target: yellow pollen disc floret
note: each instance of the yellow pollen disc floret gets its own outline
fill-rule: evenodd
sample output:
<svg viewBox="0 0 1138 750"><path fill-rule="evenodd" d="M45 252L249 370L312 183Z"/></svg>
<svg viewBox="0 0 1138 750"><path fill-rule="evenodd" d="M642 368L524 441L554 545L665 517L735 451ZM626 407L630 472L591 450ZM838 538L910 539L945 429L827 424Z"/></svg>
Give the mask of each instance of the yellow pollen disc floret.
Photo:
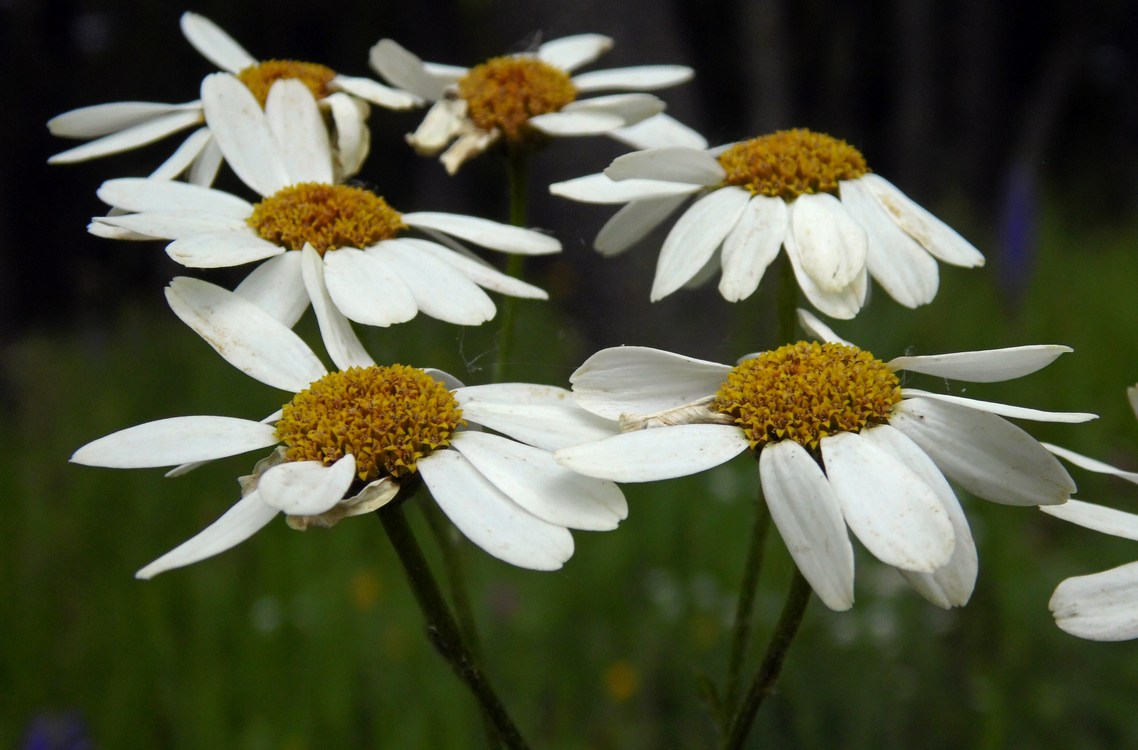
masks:
<svg viewBox="0 0 1138 750"><path fill-rule="evenodd" d="M299 183L284 188L256 204L247 223L261 238L292 250L301 250L306 243L310 244L321 254L342 247L364 248L395 236L407 228L398 212L391 208L382 197L358 187L320 183Z"/></svg>
<svg viewBox="0 0 1138 750"><path fill-rule="evenodd" d="M742 186L752 193L781 198L789 201L803 194L827 193L837 194L839 181L857 179L869 172L864 157L857 149L840 139L805 129L792 129L758 137L735 145L720 155L718 160L727 173L724 184Z"/></svg>
<svg viewBox="0 0 1138 750"><path fill-rule="evenodd" d="M253 94L263 109L272 85L278 80L287 79L298 80L306 86L318 101L332 93L329 85L336 75L335 71L323 65L312 63L288 60L269 60L244 68L236 76Z"/></svg>
<svg viewBox="0 0 1138 750"><path fill-rule="evenodd" d="M508 140L517 141L533 135L533 129L528 127L528 120L532 117L557 111L576 99L577 92L567 73L533 57L497 57L473 68L458 82L459 96L467 102L469 118L480 128L488 131L498 128Z"/></svg>
<svg viewBox="0 0 1138 750"><path fill-rule="evenodd" d="M284 407L276 428L278 438L286 447L286 461L318 461L329 465L350 453L355 457L358 479L367 483L385 476L399 478L416 472L418 460L447 445L453 432L465 423L456 399L444 385L422 370L397 364L389 366L356 367L328 374L299 393Z"/></svg>
<svg viewBox="0 0 1138 750"><path fill-rule="evenodd" d="M840 432L859 432L867 427L888 422L890 411L901 399L900 380L886 364L856 347L835 343L798 342L765 353L741 363L732 370L716 394L712 409L732 417L743 430L754 451L773 441L792 440L811 450L817 449L821 438Z"/></svg>

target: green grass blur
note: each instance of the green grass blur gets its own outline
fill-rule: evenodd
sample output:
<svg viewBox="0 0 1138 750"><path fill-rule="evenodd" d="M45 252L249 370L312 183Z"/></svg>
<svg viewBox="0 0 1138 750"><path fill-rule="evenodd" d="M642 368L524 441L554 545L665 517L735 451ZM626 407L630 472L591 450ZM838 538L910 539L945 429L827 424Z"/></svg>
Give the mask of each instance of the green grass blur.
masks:
<svg viewBox="0 0 1138 750"><path fill-rule="evenodd" d="M0 472L6 539L0 546L0 685L0 747L19 747L33 723L80 717L95 748L481 748L485 743L473 703L422 635L422 621L378 521L352 518L330 531L293 532L280 520L227 554L143 583L132 572L210 523L237 498L235 478L253 465L250 455L220 461L174 480L155 470L104 470L69 465L70 452L91 439L142 421L181 414L221 414L259 419L278 407L284 396L232 370L171 315L124 308L114 328L26 338L3 353L7 380ZM1138 679L1138 643L1095 644L1069 637L1056 628L1045 605L1059 580L1138 559L1138 546L1070 526L1030 509L997 506L961 495L980 548L980 577L972 604L946 613L924 602L896 575L859 550L856 607L838 615L813 601L776 693L761 711L749 746L809 748L1138 747L1132 688ZM516 570L467 545L462 549L490 676L534 748L684 748L712 746L716 731L697 694L701 675L721 681L758 472L752 461L743 459L684 481L626 487L631 515L616 533L576 533L577 553L562 571L550 574ZM1123 392L1138 379L1138 316L1133 314L1138 226L1079 230L1048 214L1035 279L1021 310L1009 312L991 270L942 269L942 289L935 303L914 313L902 310L880 293L859 320L835 326L839 333L884 357L1032 343L1067 343L1077 350L1041 373L1007 384L967 386L967 395L1047 409L1099 412L1103 419L1086 425L1027 425L1034 435L1131 468L1138 467L1138 429ZM442 367L478 382L492 364L491 330L461 330L420 318L406 326L372 334L368 342L378 359ZM521 379L565 384L569 372L588 354L576 333L545 304L522 304ZM789 574L788 556L773 533L763 574L751 664L777 616ZM1073 470L1082 497L1138 511L1138 488ZM439 562L420 512L409 514L433 562Z"/></svg>

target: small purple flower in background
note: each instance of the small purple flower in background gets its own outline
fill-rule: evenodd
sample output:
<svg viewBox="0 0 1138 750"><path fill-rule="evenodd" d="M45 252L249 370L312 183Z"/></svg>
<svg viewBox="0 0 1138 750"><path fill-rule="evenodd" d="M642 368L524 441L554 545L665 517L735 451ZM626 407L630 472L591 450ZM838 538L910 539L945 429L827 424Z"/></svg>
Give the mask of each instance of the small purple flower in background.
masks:
<svg viewBox="0 0 1138 750"><path fill-rule="evenodd" d="M89 736L87 723L78 711L72 710L64 712L44 712L37 715L31 720L20 746L21 750L88 750L95 746Z"/></svg>

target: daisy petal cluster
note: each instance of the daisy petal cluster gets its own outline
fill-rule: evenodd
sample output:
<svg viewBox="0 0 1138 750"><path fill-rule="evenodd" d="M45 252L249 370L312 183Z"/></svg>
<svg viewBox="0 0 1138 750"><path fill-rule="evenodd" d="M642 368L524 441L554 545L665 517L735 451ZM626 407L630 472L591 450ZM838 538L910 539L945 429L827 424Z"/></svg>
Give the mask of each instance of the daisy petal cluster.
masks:
<svg viewBox="0 0 1138 750"><path fill-rule="evenodd" d="M1138 561L1104 571L1066 579L1056 588L1049 605L1058 626L1066 632L1081 638L1100 641L1120 641L1138 638ZM1078 500L1072 500L1062 506L1040 508L1051 515L1090 529L1115 536L1138 541L1138 515ZM1078 453L1049 444L1044 444L1053 453L1083 470L1115 476L1138 485L1138 473L1123 470ZM1131 407L1138 418L1138 384L1127 389Z"/></svg>
<svg viewBox="0 0 1138 750"><path fill-rule="evenodd" d="M426 63L391 39L383 39L371 49L371 66L386 80L433 104L418 129L406 138L418 152L430 156L443 151L440 160L451 175L467 161L501 140L511 148L527 148L547 137L608 135L638 149L671 144L702 148L707 144L699 134L663 113L664 103L655 96L641 92L674 86L692 78L692 69L677 65L651 65L573 74L611 48L612 39L593 33L560 38L539 45L535 51L494 58L472 68ZM579 96L608 90L622 93L584 98Z"/></svg>
<svg viewBox="0 0 1138 750"><path fill-rule="evenodd" d="M399 213L372 191L336 183L333 154L316 101L309 90L295 79L274 82L262 109L246 86L230 73L216 73L204 79L201 98L215 138L232 169L262 200L254 204L227 192L202 186L150 179L120 179L105 181L97 195L116 210L113 215L92 219L91 232L116 239L166 239L169 257L190 268L214 268L261 262L236 291L292 327L311 302L327 348L337 366L345 367L359 358L360 347L348 321L383 327L409 320L420 312L451 323L475 326L494 317L497 308L484 289L520 297L546 299L545 291L499 272L472 254L459 240L504 253L534 255L560 252L560 242L545 234L474 217L438 212ZM422 237L405 236L415 229Z"/></svg>
<svg viewBox="0 0 1138 750"><path fill-rule="evenodd" d="M768 267L783 248L804 296L819 310L840 320L854 317L865 303L870 275L899 303L912 308L933 300L939 285L938 261L965 267L983 266L984 257L962 237L883 178L870 172L861 153L841 139L797 128L710 150L679 146L634 152L618 158L602 173L550 185L552 194L584 202L625 205L602 227L593 244L602 255L616 255L631 247L694 198L669 232L659 254L651 295L656 302L687 285L697 285L721 269L720 292L727 301L739 301L754 293Z"/></svg>
<svg viewBox="0 0 1138 750"><path fill-rule="evenodd" d="M328 372L304 342L280 322L240 296L199 280L179 277L166 290L210 342L224 341L223 353L230 362L259 380L297 394L277 413L261 421L214 416L177 417L135 426L93 441L76 451L71 460L84 465L133 468L182 465L175 474L197 463L276 446L241 483L241 499L209 527L137 572L140 579L205 559L241 543L284 512L293 528L333 525L342 518L369 512L395 500L400 490L420 480L457 528L484 551L515 566L539 570L556 570L573 554L573 541L568 529L610 530L628 513L624 497L613 482L578 475L554 462L552 450L616 433L614 424L578 409L566 390L543 385L506 383L467 388L442 372L398 365L378 366L366 358L338 371Z"/></svg>
<svg viewBox="0 0 1138 750"><path fill-rule="evenodd" d="M356 174L368 152L370 135L366 122L371 104L394 110L409 109L422 103L417 97L367 78L347 76L319 64L289 60L258 61L211 20L189 11L181 16L181 30L190 44L210 62L239 78L263 105L273 82L285 79L302 81L318 98L322 113L327 115L333 140L336 172L340 177ZM151 176L156 179L173 179L188 171L188 181L201 185L212 185L223 157L212 135L202 100L177 104L122 102L83 107L57 116L47 123L52 135L89 141L49 158L50 163L75 163L138 148L191 128L197 128Z"/></svg>
<svg viewBox="0 0 1138 750"><path fill-rule="evenodd" d="M854 599L854 554L847 529L879 560L898 569L923 596L941 607L961 606L969 600L977 571L976 551L965 516L947 480L951 479L971 493L997 503L1029 506L1063 504L1076 487L1057 459L1030 435L1003 417L1060 422L1080 422L1095 418L1091 414L1047 412L904 387L895 373L905 371L974 382L1006 381L1040 370L1070 348L1062 346L1033 346L880 360L841 339L810 314L800 310L800 321L820 342L800 342L744 358L734 367L638 346L605 349L587 360L571 377L576 403L599 417L620 421L622 434L556 451L561 464L585 475L622 482L644 482L683 476L709 469L749 450L758 461L762 487L773 520L800 570L827 606L838 611L851 607Z"/></svg>

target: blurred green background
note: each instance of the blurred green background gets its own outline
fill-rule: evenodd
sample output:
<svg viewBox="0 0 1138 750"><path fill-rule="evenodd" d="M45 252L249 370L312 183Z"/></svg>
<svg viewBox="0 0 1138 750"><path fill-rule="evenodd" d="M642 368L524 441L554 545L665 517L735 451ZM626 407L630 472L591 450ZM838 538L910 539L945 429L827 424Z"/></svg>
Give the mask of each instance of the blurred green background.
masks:
<svg viewBox="0 0 1138 750"><path fill-rule="evenodd" d="M69 453L91 439L142 421L188 413L262 418L288 397L236 373L167 311L160 290L180 269L157 246L107 242L84 235L85 218L104 210L92 194L102 178L147 173L171 144L81 166L46 169L43 159L68 145L46 138L45 118L74 106L127 99L188 100L208 67L179 37L176 9L157 4L16 2L5 4L5 61L18 72L3 95L5 161L0 168L0 311L6 324L0 347L0 490L9 532L0 550L0 747L476 748L485 746L474 705L423 636L421 619L378 521L367 516L302 534L276 522L230 553L144 583L133 571L198 531L231 505L255 455L220 461L182 477L71 466ZM496 2L331 5L314 20L257 5L198 5L257 55L310 57L364 75L367 46L389 34L430 60L463 64L524 46L531 33L609 32L618 46L595 67L679 61L698 67L696 83L665 95L677 115L721 142L792 124L828 130L863 148L872 166L970 237L991 259L985 270L942 269L942 290L932 306L907 312L879 292L859 319L835 328L881 357L1036 343L1065 343L1076 349L1043 372L1006 385L921 384L1039 408L1098 412L1102 419L1080 426L1029 425L1034 435L1132 469L1138 468L1138 427L1123 392L1137 380L1138 180L1134 10L1122 2L1028 10L988 3L872 3L864 15L828 4L718 3L534 4L520 11ZM1138 644L1087 644L1056 629L1045 604L1059 580L1138 559L1138 546L1060 523L1035 511L962 498L981 552L980 579L968 608L942 612L909 591L897 574L859 553L856 607L838 615L813 602L778 688L757 719L750 747L1137 747ZM491 678L535 748L687 748L713 745L716 731L697 694L702 674L720 682L758 476L746 458L684 481L627 487L630 517L615 533L578 535L576 556L556 574L516 570L468 546L463 554ZM611 210L559 202L543 194L547 182L599 170L621 149L591 140L558 143L534 162L533 224L555 231L567 247L562 257L529 267L552 301L521 304L522 339L512 377L562 385L581 360L603 345L647 344L721 361L774 344L769 280L754 298L731 307L709 289L647 303L659 236L613 261L595 258L588 243ZM373 157L361 176L408 210L452 210L504 218L503 164L487 155L452 179L400 143L420 117L375 111ZM494 357L493 326L464 330L422 318L365 337L376 359L445 368L471 383L486 382ZM787 555L773 534L759 598L752 664L776 618L790 573ZM1138 487L1074 471L1080 497L1138 511ZM432 553L420 512L409 515ZM207 277L231 285L242 273Z"/></svg>

